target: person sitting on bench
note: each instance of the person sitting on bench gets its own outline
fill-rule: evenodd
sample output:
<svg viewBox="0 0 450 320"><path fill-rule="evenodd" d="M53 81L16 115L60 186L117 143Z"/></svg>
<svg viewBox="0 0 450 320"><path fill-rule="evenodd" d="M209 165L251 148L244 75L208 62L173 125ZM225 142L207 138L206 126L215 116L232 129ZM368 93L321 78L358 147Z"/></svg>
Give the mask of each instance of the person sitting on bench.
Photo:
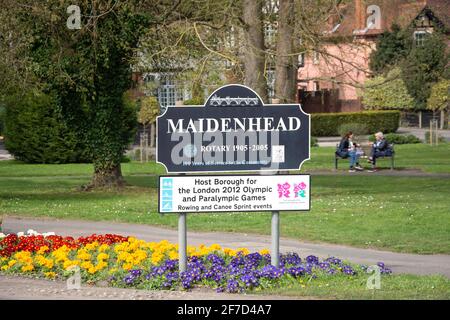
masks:
<svg viewBox="0 0 450 320"><path fill-rule="evenodd" d="M384 136L382 132L377 132L375 135L375 142L372 144L371 155L369 158L369 161L372 165L372 169L368 171L371 172L377 171L376 167L376 159L382 157L388 156L392 156L392 150L390 149L388 141L384 138Z"/></svg>
<svg viewBox="0 0 450 320"><path fill-rule="evenodd" d="M355 172L355 170L362 171L363 169L359 164L358 160L360 155L356 151L356 147L359 145L352 141L353 137L353 134L350 130L349 132L345 134L343 138L342 138L337 151L336 152L337 155L342 158L346 158L349 157L350 164L349 172Z"/></svg>

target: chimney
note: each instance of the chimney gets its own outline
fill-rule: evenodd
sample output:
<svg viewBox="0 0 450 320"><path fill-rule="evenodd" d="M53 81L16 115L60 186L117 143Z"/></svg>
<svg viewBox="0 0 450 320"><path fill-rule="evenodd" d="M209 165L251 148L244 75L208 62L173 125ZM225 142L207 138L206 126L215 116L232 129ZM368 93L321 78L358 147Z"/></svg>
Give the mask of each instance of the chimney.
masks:
<svg viewBox="0 0 450 320"><path fill-rule="evenodd" d="M354 0L355 6L355 30L360 30L365 28L366 27L365 22L365 5L363 4L363 0Z"/></svg>

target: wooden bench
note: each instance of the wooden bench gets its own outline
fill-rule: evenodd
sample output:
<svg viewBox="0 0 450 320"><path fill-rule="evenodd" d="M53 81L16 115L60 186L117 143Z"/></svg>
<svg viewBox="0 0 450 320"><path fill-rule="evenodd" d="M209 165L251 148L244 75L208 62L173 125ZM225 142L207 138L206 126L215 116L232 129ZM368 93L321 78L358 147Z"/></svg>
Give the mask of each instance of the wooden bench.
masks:
<svg viewBox="0 0 450 320"><path fill-rule="evenodd" d="M394 170L394 161L395 155L394 144L392 143L393 144L389 144L389 148L392 150L392 154L377 158L377 161L382 158L390 158L391 162L390 165L390 169L393 170ZM347 159L348 157L343 158L338 155L337 152L339 149L339 144L337 144L336 147L335 154L334 152L335 157L334 161L335 165L335 170L339 169L338 168L338 160L341 159ZM359 159L368 159L368 156L366 155L362 155L364 156L359 157Z"/></svg>

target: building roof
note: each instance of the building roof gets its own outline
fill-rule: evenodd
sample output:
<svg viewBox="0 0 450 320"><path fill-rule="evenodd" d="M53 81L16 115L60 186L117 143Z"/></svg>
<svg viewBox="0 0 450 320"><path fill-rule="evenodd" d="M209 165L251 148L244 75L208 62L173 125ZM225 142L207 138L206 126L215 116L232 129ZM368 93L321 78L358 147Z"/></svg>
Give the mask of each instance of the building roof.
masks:
<svg viewBox="0 0 450 320"><path fill-rule="evenodd" d="M389 29L394 22L403 28L409 26L419 14L425 10L431 11L432 15L438 19L444 26L448 30L450 30L450 0L358 0L354 0L342 6L341 5L339 14L337 13L331 18L327 27L329 29L327 33L333 36L350 36L354 35L367 36L372 36L377 35ZM367 14L366 12L368 5L376 5L380 7L381 13L381 27L378 29L367 29Z"/></svg>

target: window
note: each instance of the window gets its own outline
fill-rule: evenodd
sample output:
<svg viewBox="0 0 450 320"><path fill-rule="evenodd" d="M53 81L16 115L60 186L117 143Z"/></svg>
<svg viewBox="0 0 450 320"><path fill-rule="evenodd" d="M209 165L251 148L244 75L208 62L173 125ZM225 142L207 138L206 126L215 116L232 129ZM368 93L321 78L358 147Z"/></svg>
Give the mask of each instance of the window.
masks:
<svg viewBox="0 0 450 320"><path fill-rule="evenodd" d="M273 23L269 22L265 22L264 25L264 33L265 45L269 47L270 46L274 44L276 38L277 30L277 26L276 22Z"/></svg>
<svg viewBox="0 0 450 320"><path fill-rule="evenodd" d="M298 55L298 67L304 67L304 63L305 55L306 54L302 53Z"/></svg>
<svg viewBox="0 0 450 320"><path fill-rule="evenodd" d="M425 31L415 31L414 34L414 39L416 46L423 46L427 35L427 32Z"/></svg>
<svg viewBox="0 0 450 320"><path fill-rule="evenodd" d="M175 106L177 100L183 100L183 92L181 87L176 85L176 83L170 75L161 75L160 84L158 88L158 100L160 104L161 108L161 113L163 113L167 107Z"/></svg>
<svg viewBox="0 0 450 320"><path fill-rule="evenodd" d="M275 80L275 72L273 69L269 69L268 71L267 69L267 78L268 94L268 98L270 99L274 98L275 94L274 92Z"/></svg>
<svg viewBox="0 0 450 320"><path fill-rule="evenodd" d="M320 90L319 81L314 81L313 84L313 91L318 91Z"/></svg>
<svg viewBox="0 0 450 320"><path fill-rule="evenodd" d="M313 53L313 64L319 64L319 60L320 56L319 52L315 51Z"/></svg>

